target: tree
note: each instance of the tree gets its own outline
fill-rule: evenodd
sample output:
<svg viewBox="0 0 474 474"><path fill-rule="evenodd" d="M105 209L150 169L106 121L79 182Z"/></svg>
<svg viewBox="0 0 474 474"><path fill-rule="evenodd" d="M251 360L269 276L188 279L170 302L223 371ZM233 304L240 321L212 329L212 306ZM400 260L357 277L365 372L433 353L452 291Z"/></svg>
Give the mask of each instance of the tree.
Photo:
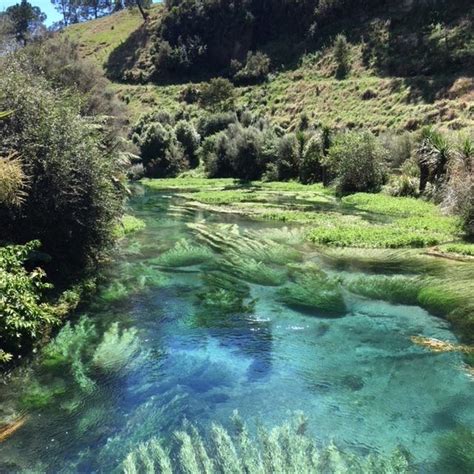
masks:
<svg viewBox="0 0 474 474"><path fill-rule="evenodd" d="M9 7L5 12L9 19L12 30L12 34L15 36L16 40L20 42L24 45L26 45L30 38L38 33L44 26L43 24L47 16L37 7L32 6L27 0L21 0L21 3Z"/></svg>
<svg viewBox="0 0 474 474"><path fill-rule="evenodd" d="M80 5L80 0L51 0L57 11L62 14L63 18L62 26L67 26L71 24L78 23L80 19L79 9Z"/></svg>
<svg viewBox="0 0 474 474"><path fill-rule="evenodd" d="M337 34L334 45L334 56L336 63L337 67L336 72L336 77L339 79L344 79L348 74L350 70L350 52L348 44L346 37L342 34Z"/></svg>

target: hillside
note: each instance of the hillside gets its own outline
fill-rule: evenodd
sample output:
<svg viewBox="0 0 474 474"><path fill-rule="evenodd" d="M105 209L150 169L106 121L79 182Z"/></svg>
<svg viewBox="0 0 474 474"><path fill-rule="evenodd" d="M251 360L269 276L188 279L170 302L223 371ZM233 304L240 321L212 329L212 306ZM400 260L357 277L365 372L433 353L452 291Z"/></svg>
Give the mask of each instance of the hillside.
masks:
<svg viewBox="0 0 474 474"><path fill-rule="evenodd" d="M237 105L251 108L272 117L275 122L286 127L295 125L303 113L318 123L339 128L367 127L376 132L392 129L414 131L425 125L433 124L454 130L471 129L474 125L474 82L470 62L473 40L469 20L469 11L460 12L455 10L443 30L445 35L450 38L453 56L463 58L456 67L418 75L392 75L380 70L375 59L367 60L366 39L361 32L373 28L374 19L363 19L351 30L345 25L342 30L348 32L352 70L346 79L340 80L334 77L335 65L333 55L334 48L329 40L322 41L308 53L294 56L282 66L276 67L272 58L272 70L268 80L261 84L237 87ZM153 6L148 24L144 24L138 12L124 11L107 17L70 27L65 34L79 43L82 55L97 62L112 80L118 96L127 103L130 115L135 121L142 113L155 108L177 110L187 107L191 112L196 106L182 103L180 97L185 87L182 75L151 81L155 73L156 32L162 18L163 6ZM394 48L393 61L399 70L404 59L402 54ZM427 64L426 54L420 50L420 63ZM410 25L399 30L400 40ZM430 39L437 32L434 27L429 34ZM201 77L189 77L194 83ZM414 22L412 34L417 34Z"/></svg>

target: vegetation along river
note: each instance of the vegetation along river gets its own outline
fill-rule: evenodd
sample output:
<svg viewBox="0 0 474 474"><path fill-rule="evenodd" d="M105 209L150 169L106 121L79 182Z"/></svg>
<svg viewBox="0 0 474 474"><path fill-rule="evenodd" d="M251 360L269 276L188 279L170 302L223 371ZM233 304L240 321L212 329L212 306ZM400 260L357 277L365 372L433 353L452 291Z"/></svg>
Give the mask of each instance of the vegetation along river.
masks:
<svg viewBox="0 0 474 474"><path fill-rule="evenodd" d="M415 304L408 296L376 298L357 288L369 288L379 279L392 279L411 287L419 276L434 271L428 263L400 256L358 258L358 252L323 252L303 241L301 229L280 223L251 220L241 216L199 209L173 193L147 191L131 201L131 213L146 222L145 228L123 240L98 295L69 322L36 360L15 372L0 391L1 417L11 419L11 433L3 433L0 445L0 472L191 472L238 472L236 457L247 458L249 472L272 472L272 462L283 463L292 450L291 472L312 472L317 462L328 465L326 472L335 472L337 465L359 465L363 473L372 462L374 472L391 472L388 466L409 458L415 472L462 472L461 456L472 456L471 431L474 427L474 384L460 352L434 352L417 343L433 338L457 345L458 341L447 322ZM462 265L444 261L441 265Z"/></svg>

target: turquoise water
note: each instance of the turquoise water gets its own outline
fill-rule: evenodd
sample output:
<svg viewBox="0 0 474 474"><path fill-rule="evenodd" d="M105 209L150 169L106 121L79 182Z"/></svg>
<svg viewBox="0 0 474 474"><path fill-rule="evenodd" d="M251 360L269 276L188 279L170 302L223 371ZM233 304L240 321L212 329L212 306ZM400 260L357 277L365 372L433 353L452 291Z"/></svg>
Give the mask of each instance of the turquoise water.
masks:
<svg viewBox="0 0 474 474"><path fill-rule="evenodd" d="M106 272L100 295L79 311L74 323L87 329L60 364L58 351L48 353L13 374L0 391L0 416L6 420L25 414L24 425L0 445L0 472L117 472L127 452L156 435L166 439L186 421L206 430L213 422L227 426L234 409L253 427L258 422L270 427L279 425L301 410L308 418L309 434L323 446L333 441L340 448L362 456L371 453L388 454L401 445L410 451L418 472L441 472L438 461L443 438L464 428L474 429L474 402L473 381L463 367L461 356L455 353L435 354L413 344L409 337L419 335L457 342L447 323L416 306L394 305L353 295L337 283L331 284L346 309L333 311L289 303L281 293L302 267L323 269L332 283L341 281L359 271L356 265L347 267L321 257L315 248L304 243L299 230L223 214L209 214L189 207L183 199L165 194L149 194L135 198L131 204L134 214L147 222L146 229L126 239ZM189 261L176 268L177 256L168 252L180 242ZM244 269L252 261L266 261L261 275ZM113 339L113 324L118 322L118 338ZM101 344L108 333L110 345ZM77 331L64 337L70 342ZM372 270L383 274L383 267Z"/></svg>

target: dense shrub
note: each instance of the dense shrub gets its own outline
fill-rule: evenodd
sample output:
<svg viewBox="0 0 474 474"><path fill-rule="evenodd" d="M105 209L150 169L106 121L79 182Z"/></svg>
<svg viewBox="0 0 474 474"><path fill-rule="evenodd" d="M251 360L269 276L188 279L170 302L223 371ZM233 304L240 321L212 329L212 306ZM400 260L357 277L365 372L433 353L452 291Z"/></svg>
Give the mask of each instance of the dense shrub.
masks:
<svg viewBox="0 0 474 474"><path fill-rule="evenodd" d="M189 164L189 168L195 168L199 163L197 152L200 144L200 136L192 125L188 122L183 120L177 123L174 130L178 141L181 145L184 151L185 157Z"/></svg>
<svg viewBox="0 0 474 474"><path fill-rule="evenodd" d="M299 175L300 181L305 184L308 184L322 181L323 177L323 167L322 163L324 158L324 150L322 140L323 137L317 134L313 134L309 139L305 146L300 166Z"/></svg>
<svg viewBox="0 0 474 474"><path fill-rule="evenodd" d="M5 149L18 152L29 180L28 193L21 206L21 211L12 216L5 216L1 209L0 239L19 243L37 239L41 240L44 250L53 257L51 267L55 270L79 270L95 263L100 259L103 250L113 242L112 229L121 210L123 190L121 183L123 172L103 145L103 133L94 125L93 120L80 117L81 103L78 97L70 91L66 94L51 88L46 80L29 69L24 63L16 61L14 57L8 57L2 63L0 110L13 110L12 114L0 123L0 138Z"/></svg>
<svg viewBox="0 0 474 474"><path fill-rule="evenodd" d="M270 58L265 54L259 51L255 52L249 52L247 55L246 61L244 66L239 68L234 75L234 81L239 84L256 84L265 81L270 71Z"/></svg>
<svg viewBox="0 0 474 474"><path fill-rule="evenodd" d="M198 122L198 131L201 137L207 137L211 135L215 134L226 129L231 124L237 122L237 115L233 112L224 112L220 113L209 113L201 116Z"/></svg>
<svg viewBox="0 0 474 474"><path fill-rule="evenodd" d="M21 204L26 196L26 191L28 180L20 160L14 153L6 157L0 157L0 208L4 208L4 211L17 209Z"/></svg>
<svg viewBox="0 0 474 474"><path fill-rule="evenodd" d="M324 162L330 172L334 176L338 193L343 194L363 191L368 192L379 192L385 180L385 175L384 152L376 138L371 133L347 132L336 136L333 143L328 151L328 155Z"/></svg>
<svg viewBox="0 0 474 474"><path fill-rule="evenodd" d="M233 109L235 96L233 84L229 80L222 78L213 78L201 88L200 97L200 103L203 107L212 111L225 111Z"/></svg>
<svg viewBox="0 0 474 474"><path fill-rule="evenodd" d="M11 352L17 352L22 349L27 349L32 342L41 336L43 331L59 321L59 310L44 301L44 292L51 287L45 280L45 272L37 267L29 273L23 266L30 253L39 247L39 242L34 241L24 246L8 246L0 248L0 312L1 316L0 321L0 362L9 360Z"/></svg>
<svg viewBox="0 0 474 474"><path fill-rule="evenodd" d="M347 76L350 71L350 51L348 43L346 37L342 34L337 34L334 44L334 57L336 64L336 77L339 79L343 79Z"/></svg>
<svg viewBox="0 0 474 474"><path fill-rule="evenodd" d="M281 180L298 179L300 163L299 143L295 134L288 134L283 136L279 142L277 153L276 161L278 172L278 178Z"/></svg>
<svg viewBox="0 0 474 474"><path fill-rule="evenodd" d="M474 141L469 137L464 137L457 145L448 167L448 179L444 190L443 203L443 207L452 213L459 215L462 220L464 230L468 236L474 236Z"/></svg>

